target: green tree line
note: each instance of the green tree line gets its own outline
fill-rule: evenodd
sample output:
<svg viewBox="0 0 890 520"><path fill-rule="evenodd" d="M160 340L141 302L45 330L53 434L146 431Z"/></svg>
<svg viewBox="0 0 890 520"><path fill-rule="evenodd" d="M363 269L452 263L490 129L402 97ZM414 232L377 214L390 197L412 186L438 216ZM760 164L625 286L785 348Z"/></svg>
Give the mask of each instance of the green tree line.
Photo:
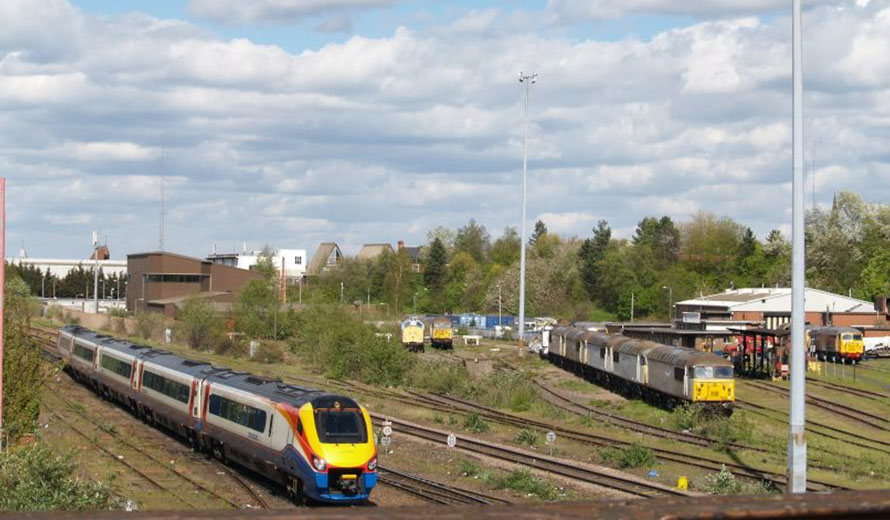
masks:
<svg viewBox="0 0 890 520"><path fill-rule="evenodd" d="M15 276L24 282L32 295L50 298L55 297L59 298L92 297L94 285L94 266L79 264L69 271L66 276L60 278L47 270L45 271L36 266L29 264L24 265L7 262L6 267L8 275ZM119 275L115 273L108 276L100 266L99 271L99 298L126 298L127 276L123 274Z"/></svg>
<svg viewBox="0 0 890 520"><path fill-rule="evenodd" d="M790 242L779 229L759 239L749 227L730 218L701 211L682 223L665 216L648 216L639 221L632 238L615 238L607 220L599 221L586 237L564 237L548 231L546 223L538 220L527 242L526 304L528 314L577 319L630 319L632 299L636 318L667 318L671 295L674 302L735 287L786 286L790 285ZM514 228L508 227L494 240L484 225L472 220L456 230L440 227L430 231L421 256L422 272L416 272L407 251L386 252L373 261L345 259L340 266L311 281L303 290L303 302L332 303L342 301L384 304L396 315L415 310L426 313L497 312L499 297L505 313L517 313L521 239ZM890 293L890 205L866 203L856 193L839 192L830 208L810 210L806 220L808 286L870 300Z"/></svg>

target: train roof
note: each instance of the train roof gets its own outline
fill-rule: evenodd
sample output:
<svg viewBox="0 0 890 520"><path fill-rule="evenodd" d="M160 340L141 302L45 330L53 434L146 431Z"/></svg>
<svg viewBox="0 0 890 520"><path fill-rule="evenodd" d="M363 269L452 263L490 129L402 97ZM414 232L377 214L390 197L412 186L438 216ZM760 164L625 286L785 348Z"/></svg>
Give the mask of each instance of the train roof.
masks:
<svg viewBox="0 0 890 520"><path fill-rule="evenodd" d="M815 327L809 330L817 334L828 334L847 333L851 333L862 334L861 330L853 327L840 327L826 326L824 327Z"/></svg>
<svg viewBox="0 0 890 520"><path fill-rule="evenodd" d="M633 355L648 355L649 352L655 349L664 346L650 341L634 339L627 340L614 346L618 352Z"/></svg>
<svg viewBox="0 0 890 520"><path fill-rule="evenodd" d="M325 402L324 407L331 407L326 401L339 401L342 408L358 408L358 404L353 399L343 396L336 395L322 390L286 383L279 379L264 378L245 372L228 371L207 377L210 382L264 397L274 402L282 402L298 408L309 401L315 406L320 402Z"/></svg>
<svg viewBox="0 0 890 520"><path fill-rule="evenodd" d="M309 401L317 408L331 408L338 402L342 408L358 408L359 406L352 398L329 393L318 389L308 388L286 383L279 379L271 379L259 377L244 371L235 371L228 368L215 366L209 363L191 360L161 349L156 349L107 336L79 326L66 326L62 330L75 336L83 338L107 348L112 348L119 351L138 350L129 354L138 356L146 362L174 370L199 379L206 379L224 386L268 398L273 401L286 403L298 408Z"/></svg>
<svg viewBox="0 0 890 520"><path fill-rule="evenodd" d="M678 347L654 343L659 348L655 348L647 354L647 358L656 360L676 366L733 366L731 362L723 358L712 353L700 351L684 347Z"/></svg>

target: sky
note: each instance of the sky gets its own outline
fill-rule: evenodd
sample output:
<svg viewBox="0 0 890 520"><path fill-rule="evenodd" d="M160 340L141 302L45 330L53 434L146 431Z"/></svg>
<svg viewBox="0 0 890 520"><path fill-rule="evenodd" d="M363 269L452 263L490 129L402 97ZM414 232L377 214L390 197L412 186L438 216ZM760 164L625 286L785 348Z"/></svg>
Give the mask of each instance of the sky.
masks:
<svg viewBox="0 0 890 520"><path fill-rule="evenodd" d="M421 244L436 225L456 229L474 217L496 239L508 225L519 228L526 86L518 81L519 72L539 74L530 91L528 126L528 230L538 218L560 235L587 237L599 219L607 220L618 237L629 238L642 217L667 215L682 223L700 210L728 216L752 228L762 239L773 228L791 232L791 2L787 0L506 0L445 2L394 0L5 0L0 3L0 174L7 179L7 257L24 248L30 257L81 258L90 255L92 229L106 239L114 259L159 248L161 174L166 178L165 250L196 256L265 246L314 250L320 241L336 241L348 255L370 242ZM854 190L873 203L890 201L890 0L804 0L804 127L807 205L829 205L836 190Z"/></svg>

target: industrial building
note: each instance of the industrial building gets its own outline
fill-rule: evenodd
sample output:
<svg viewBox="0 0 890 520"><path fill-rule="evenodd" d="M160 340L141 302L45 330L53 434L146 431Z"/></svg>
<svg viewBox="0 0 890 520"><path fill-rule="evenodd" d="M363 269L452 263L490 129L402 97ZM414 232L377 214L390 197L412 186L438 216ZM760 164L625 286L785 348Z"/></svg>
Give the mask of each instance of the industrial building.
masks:
<svg viewBox="0 0 890 520"><path fill-rule="evenodd" d="M699 321L707 323L718 320L749 322L760 322L763 326L774 329L790 322L791 310L791 288L780 288L750 288L728 289L724 292L678 302L675 306L677 317L681 318L681 322ZM863 325L874 326L876 319L884 320L873 303L812 288L805 288L805 303L806 321L813 325L833 324L846 326Z"/></svg>
<svg viewBox="0 0 890 520"><path fill-rule="evenodd" d="M158 251L128 255L127 264L130 280L127 296L127 309L132 312L152 311L174 316L179 308L190 298L204 298L222 308L235 302L243 287L249 281L262 279L261 273L167 252Z"/></svg>
<svg viewBox="0 0 890 520"><path fill-rule="evenodd" d="M278 249L271 251L271 259L273 264L280 273L283 265L284 276L290 279L301 279L306 275L308 262L306 249ZM213 263L241 269L249 270L255 267L264 251L224 253L219 253L215 251L205 259Z"/></svg>

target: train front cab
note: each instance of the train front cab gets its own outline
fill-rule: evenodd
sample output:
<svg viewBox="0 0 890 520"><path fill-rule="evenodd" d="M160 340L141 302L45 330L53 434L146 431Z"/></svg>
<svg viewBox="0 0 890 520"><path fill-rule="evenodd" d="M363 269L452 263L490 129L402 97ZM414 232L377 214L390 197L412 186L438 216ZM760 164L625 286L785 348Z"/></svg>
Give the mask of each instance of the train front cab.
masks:
<svg viewBox="0 0 890 520"><path fill-rule="evenodd" d="M707 366L700 366L688 367L690 374L691 397L693 402L709 405L714 405L730 409L735 399L735 384L732 366L711 365Z"/></svg>
<svg viewBox="0 0 890 520"><path fill-rule="evenodd" d="M312 477L302 479L303 493L314 500L333 503L346 502L360 502L366 500L377 483L377 453L372 436L372 426L367 411L348 398L332 396L317 399L300 407L295 440L311 462L296 456L303 473Z"/></svg>
<svg viewBox="0 0 890 520"><path fill-rule="evenodd" d="M864 351L864 344L862 334L858 332L844 332L839 335L838 346L838 351L841 358L851 361L855 363L862 358Z"/></svg>

